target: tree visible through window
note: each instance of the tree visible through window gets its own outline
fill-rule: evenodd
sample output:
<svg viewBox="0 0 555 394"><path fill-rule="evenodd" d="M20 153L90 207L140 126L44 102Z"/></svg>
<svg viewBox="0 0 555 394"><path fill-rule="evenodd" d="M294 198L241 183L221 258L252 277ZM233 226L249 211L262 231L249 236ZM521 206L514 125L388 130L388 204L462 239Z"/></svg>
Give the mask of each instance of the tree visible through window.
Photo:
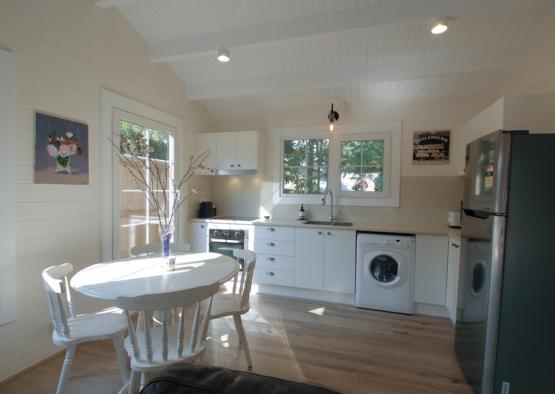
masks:
<svg viewBox="0 0 555 394"><path fill-rule="evenodd" d="M384 140L376 139L374 140L345 140L341 141L341 192L384 192Z"/></svg>
<svg viewBox="0 0 555 394"><path fill-rule="evenodd" d="M282 190L283 194L320 194L327 188L328 184L329 150L330 139L292 139L283 141L283 177Z"/></svg>

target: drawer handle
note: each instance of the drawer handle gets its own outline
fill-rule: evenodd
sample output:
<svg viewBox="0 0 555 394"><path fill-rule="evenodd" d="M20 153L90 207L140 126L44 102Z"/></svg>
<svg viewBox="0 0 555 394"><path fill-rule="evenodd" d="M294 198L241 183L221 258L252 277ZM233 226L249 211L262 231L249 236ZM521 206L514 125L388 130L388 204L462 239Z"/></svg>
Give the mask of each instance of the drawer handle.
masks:
<svg viewBox="0 0 555 394"><path fill-rule="evenodd" d="M332 233L328 231L327 234L328 235L330 235L331 237Z"/></svg>
<svg viewBox="0 0 555 394"><path fill-rule="evenodd" d="M269 242L268 241L267 246L271 247L275 247L275 243L271 242Z"/></svg>
<svg viewBox="0 0 555 394"><path fill-rule="evenodd" d="M276 274L273 272L266 272L266 275L270 276L274 276Z"/></svg>
<svg viewBox="0 0 555 394"><path fill-rule="evenodd" d="M230 164L230 167L233 168L234 166L234 164Z"/></svg>
<svg viewBox="0 0 555 394"><path fill-rule="evenodd" d="M237 167L241 167L241 164L237 164Z"/></svg>
<svg viewBox="0 0 555 394"><path fill-rule="evenodd" d="M267 231L274 232L275 232L275 228L267 228Z"/></svg>
<svg viewBox="0 0 555 394"><path fill-rule="evenodd" d="M323 234L322 231L318 231L318 235L322 235Z"/></svg>
<svg viewBox="0 0 555 394"><path fill-rule="evenodd" d="M271 262L275 261L275 258L273 257L268 257L267 260L269 261L273 261Z"/></svg>
<svg viewBox="0 0 555 394"><path fill-rule="evenodd" d="M203 225L199 226L202 228L205 228L205 226Z"/></svg>

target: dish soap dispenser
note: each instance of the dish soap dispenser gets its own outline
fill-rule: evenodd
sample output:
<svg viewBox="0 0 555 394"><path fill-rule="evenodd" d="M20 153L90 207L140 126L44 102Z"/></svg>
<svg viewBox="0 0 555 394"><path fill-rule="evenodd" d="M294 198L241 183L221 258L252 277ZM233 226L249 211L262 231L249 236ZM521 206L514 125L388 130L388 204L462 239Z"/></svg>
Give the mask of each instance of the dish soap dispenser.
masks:
<svg viewBox="0 0 555 394"><path fill-rule="evenodd" d="M304 205L302 203L301 206L298 212L298 220L306 220L306 214L304 209Z"/></svg>

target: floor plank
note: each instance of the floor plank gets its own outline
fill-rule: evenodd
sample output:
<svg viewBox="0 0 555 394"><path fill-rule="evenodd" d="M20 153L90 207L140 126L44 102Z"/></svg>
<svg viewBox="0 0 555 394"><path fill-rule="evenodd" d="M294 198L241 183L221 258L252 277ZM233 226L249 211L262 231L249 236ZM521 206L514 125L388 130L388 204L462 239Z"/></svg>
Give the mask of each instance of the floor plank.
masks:
<svg viewBox="0 0 555 394"><path fill-rule="evenodd" d="M253 372L321 385L346 393L450 393L471 394L471 390L465 381L456 361L453 348L454 332L446 320L424 316L407 316L310 301L264 296L252 296L252 309L243 318L254 365ZM79 345L68 384L68 393L87 394L116 392L121 385L111 342ZM212 322L209 334L208 347L202 362L246 371L245 355L238 350L238 341L231 317ZM31 393L54 393L63 359L61 354L0 387L0 394Z"/></svg>

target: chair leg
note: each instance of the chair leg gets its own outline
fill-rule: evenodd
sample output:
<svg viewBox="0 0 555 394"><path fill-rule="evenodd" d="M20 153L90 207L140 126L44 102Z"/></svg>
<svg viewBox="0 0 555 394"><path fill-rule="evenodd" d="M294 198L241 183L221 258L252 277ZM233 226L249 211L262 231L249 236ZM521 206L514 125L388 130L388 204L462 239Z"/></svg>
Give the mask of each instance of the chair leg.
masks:
<svg viewBox="0 0 555 394"><path fill-rule="evenodd" d="M128 394L134 394L135 387L137 384L139 376L139 372L135 371L132 371L131 374L129 381L128 390Z"/></svg>
<svg viewBox="0 0 555 394"><path fill-rule="evenodd" d="M248 369L252 369L252 362L249 349L245 331L242 322L241 315L233 315L234 320L237 331L240 338L240 343L242 343L244 352L246 357L248 368Z"/></svg>
<svg viewBox="0 0 555 394"><path fill-rule="evenodd" d="M76 348L76 346L71 346L67 348L66 355L64 361L57 388L56 394L63 394L65 385L67 381L71 367Z"/></svg>
<svg viewBox="0 0 555 394"><path fill-rule="evenodd" d="M112 338L116 354L117 361L120 374L124 386L129 380L127 364L128 359L127 358L127 354L123 347L123 342L121 334L116 334Z"/></svg>

